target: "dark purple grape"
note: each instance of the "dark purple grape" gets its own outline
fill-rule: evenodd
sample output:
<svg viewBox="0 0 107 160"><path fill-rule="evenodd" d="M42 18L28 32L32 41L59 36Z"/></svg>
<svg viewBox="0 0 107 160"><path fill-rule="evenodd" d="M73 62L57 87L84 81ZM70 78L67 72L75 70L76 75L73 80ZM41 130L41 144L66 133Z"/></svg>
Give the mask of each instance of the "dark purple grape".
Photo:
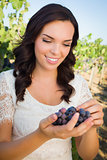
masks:
<svg viewBox="0 0 107 160"><path fill-rule="evenodd" d="M64 119L66 118L66 114L62 114L61 118Z"/></svg>
<svg viewBox="0 0 107 160"><path fill-rule="evenodd" d="M63 113L59 112L54 113L58 116L56 117L61 117L63 115L61 114Z"/></svg>
<svg viewBox="0 0 107 160"><path fill-rule="evenodd" d="M67 120L65 119L63 119L62 122L62 124L67 124Z"/></svg>
<svg viewBox="0 0 107 160"><path fill-rule="evenodd" d="M65 113L67 116L72 115L72 116L76 113L76 109L72 106L73 107L68 108Z"/></svg>
<svg viewBox="0 0 107 160"><path fill-rule="evenodd" d="M80 108L79 112L82 117L86 116L84 115L86 114L84 109L82 108Z"/></svg>
<svg viewBox="0 0 107 160"><path fill-rule="evenodd" d="M72 106L69 108L68 107L68 111L74 113L72 114L76 113L76 108Z"/></svg>
<svg viewBox="0 0 107 160"><path fill-rule="evenodd" d="M84 119L84 121L88 118L85 116Z"/></svg>
<svg viewBox="0 0 107 160"><path fill-rule="evenodd" d="M66 112L66 108L61 108L59 111L59 112L64 113Z"/></svg>
<svg viewBox="0 0 107 160"><path fill-rule="evenodd" d="M79 120L78 118L79 123L83 122L84 120L84 119L80 114L79 116Z"/></svg>
<svg viewBox="0 0 107 160"><path fill-rule="evenodd" d="M57 122L60 126L62 123L62 119L60 118L58 118Z"/></svg>
<svg viewBox="0 0 107 160"><path fill-rule="evenodd" d="M90 116L90 112L88 111L86 111L86 117L89 118Z"/></svg>
<svg viewBox="0 0 107 160"><path fill-rule="evenodd" d="M70 110L69 115L74 115L75 113L71 111Z"/></svg>
<svg viewBox="0 0 107 160"><path fill-rule="evenodd" d="M70 115L69 114L69 111L68 110L65 112L66 116Z"/></svg>
<svg viewBox="0 0 107 160"><path fill-rule="evenodd" d="M69 115L67 118L68 121L71 120L72 116L73 115Z"/></svg>

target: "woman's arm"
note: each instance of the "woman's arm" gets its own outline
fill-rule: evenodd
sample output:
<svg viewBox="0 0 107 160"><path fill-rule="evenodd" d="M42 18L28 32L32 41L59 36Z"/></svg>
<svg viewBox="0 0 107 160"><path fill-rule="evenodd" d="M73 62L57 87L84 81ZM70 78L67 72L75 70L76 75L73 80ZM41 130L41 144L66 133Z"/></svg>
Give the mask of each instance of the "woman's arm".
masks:
<svg viewBox="0 0 107 160"><path fill-rule="evenodd" d="M98 153L99 145L98 136L96 132L96 128L91 127L93 128L89 129L89 131L87 131L84 135L80 137L76 137L75 139L78 152L80 156L83 160L93 160L97 154Z"/></svg>
<svg viewBox="0 0 107 160"><path fill-rule="evenodd" d="M39 128L34 132L20 139L15 141L11 141L11 122L7 120L4 123L0 124L0 160L18 160L23 158L32 152L39 147L44 143L49 140L49 136L48 138L46 135L41 132Z"/></svg>
<svg viewBox="0 0 107 160"><path fill-rule="evenodd" d="M96 128L103 124L103 116L102 107L96 100L92 99L93 100L90 100L86 102L79 106L78 105L78 109L80 108L84 108L84 109L89 111L91 114L91 118L92 116L93 122L92 120L93 125L86 133L79 137L77 137L75 138L76 142L77 149L79 154L83 159L84 160L92 160L96 155L98 153L99 145L98 134L97 136Z"/></svg>
<svg viewBox="0 0 107 160"><path fill-rule="evenodd" d="M23 158L32 152L39 147L48 140L50 139L43 134L42 133L38 128L36 131L23 138L22 138L19 140L8 142L0 142L0 160L18 160Z"/></svg>
<svg viewBox="0 0 107 160"><path fill-rule="evenodd" d="M52 125L53 122L57 120L57 118L56 114L53 114L48 117L44 119L40 122L39 127L37 130L30 134L18 140L14 141L9 141L11 140L11 136L12 124L10 121L5 121L4 123L0 124L0 160L19 160L25 157L29 154L31 153L38 148L44 143L49 140L53 138L58 138L65 139L71 136L76 134L76 131L72 131L74 130L74 127L78 119L79 114L75 114L70 122L66 125L60 126L56 126ZM79 134L76 135L79 136ZM8 127L5 127L6 126Z"/></svg>
<svg viewBox="0 0 107 160"><path fill-rule="evenodd" d="M82 135L85 132L81 129L79 130L81 130L78 134L77 130L79 129L74 128L74 127L78 120L79 115L80 114L76 113L69 122L65 125L59 126L55 126L51 124L58 119L56 114L53 114L48 117L44 119L40 122L39 127L36 131L28 135L27 136L15 141L10 141L8 142L6 133L5 136L5 137L2 135L0 135L0 160L19 160L23 158L35 150L39 147L44 143L49 140L53 138L58 138L65 139L69 137L78 136ZM1 126L0 128L0 132L5 133L5 130L2 129L5 127ZM89 126L90 122L88 122L90 121L86 122L86 126ZM11 139L11 132L10 132L8 136L9 137L10 137L9 139ZM83 126L85 127L84 123ZM81 127L76 127L79 128ZM9 129L11 130L11 128ZM7 130L8 131L8 128ZM86 130L85 131L86 133Z"/></svg>

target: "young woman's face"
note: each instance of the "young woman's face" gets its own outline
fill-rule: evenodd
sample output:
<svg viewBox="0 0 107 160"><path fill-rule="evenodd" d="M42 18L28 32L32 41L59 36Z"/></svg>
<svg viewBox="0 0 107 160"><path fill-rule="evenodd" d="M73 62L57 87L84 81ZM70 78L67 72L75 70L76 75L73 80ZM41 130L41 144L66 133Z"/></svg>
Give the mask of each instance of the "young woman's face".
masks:
<svg viewBox="0 0 107 160"><path fill-rule="evenodd" d="M69 53L71 45L74 32L74 28L71 22L69 21L54 21L45 25L41 32L38 36L35 41L35 48L36 64L36 68L39 68L37 67L47 70L56 70L57 68L64 60Z"/></svg>

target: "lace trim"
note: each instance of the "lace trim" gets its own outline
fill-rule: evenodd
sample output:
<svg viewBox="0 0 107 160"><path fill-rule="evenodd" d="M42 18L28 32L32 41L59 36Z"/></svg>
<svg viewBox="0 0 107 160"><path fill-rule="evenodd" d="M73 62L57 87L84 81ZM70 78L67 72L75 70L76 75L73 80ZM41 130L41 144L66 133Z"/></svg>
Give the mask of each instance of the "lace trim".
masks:
<svg viewBox="0 0 107 160"><path fill-rule="evenodd" d="M6 81L4 73L1 73L0 76L1 81L0 84L0 123L4 121L5 119L8 120L6 119L11 120L13 121L14 107L12 99L12 97L9 92L9 88Z"/></svg>

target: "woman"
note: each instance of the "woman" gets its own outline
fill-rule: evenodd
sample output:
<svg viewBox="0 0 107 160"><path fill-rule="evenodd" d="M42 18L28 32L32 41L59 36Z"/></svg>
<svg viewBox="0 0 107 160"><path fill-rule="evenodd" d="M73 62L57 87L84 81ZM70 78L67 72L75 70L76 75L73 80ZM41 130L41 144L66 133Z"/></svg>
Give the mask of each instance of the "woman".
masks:
<svg viewBox="0 0 107 160"><path fill-rule="evenodd" d="M30 20L28 24L24 35L22 41L18 47L14 49L15 58L15 66L14 71L11 70L1 73L0 78L1 79L0 84L0 115L1 119L0 124L0 159L17 160L21 159L28 160L72 160L71 149L71 137L75 137L77 149L80 156L85 160L91 160L96 156L99 146L98 137L95 129L103 123L103 119L102 106L97 101L93 99L87 85L86 81L79 75L74 75L73 68L75 61L75 57L73 54L73 48L77 45L78 35L78 25L76 20L70 10L58 4L49 4L38 11ZM80 114L76 113L70 121L66 125L58 126L51 125L57 120L57 116L54 113L63 107L67 109L72 105L78 109L83 108L91 112L91 117L77 127L74 127Z"/></svg>

